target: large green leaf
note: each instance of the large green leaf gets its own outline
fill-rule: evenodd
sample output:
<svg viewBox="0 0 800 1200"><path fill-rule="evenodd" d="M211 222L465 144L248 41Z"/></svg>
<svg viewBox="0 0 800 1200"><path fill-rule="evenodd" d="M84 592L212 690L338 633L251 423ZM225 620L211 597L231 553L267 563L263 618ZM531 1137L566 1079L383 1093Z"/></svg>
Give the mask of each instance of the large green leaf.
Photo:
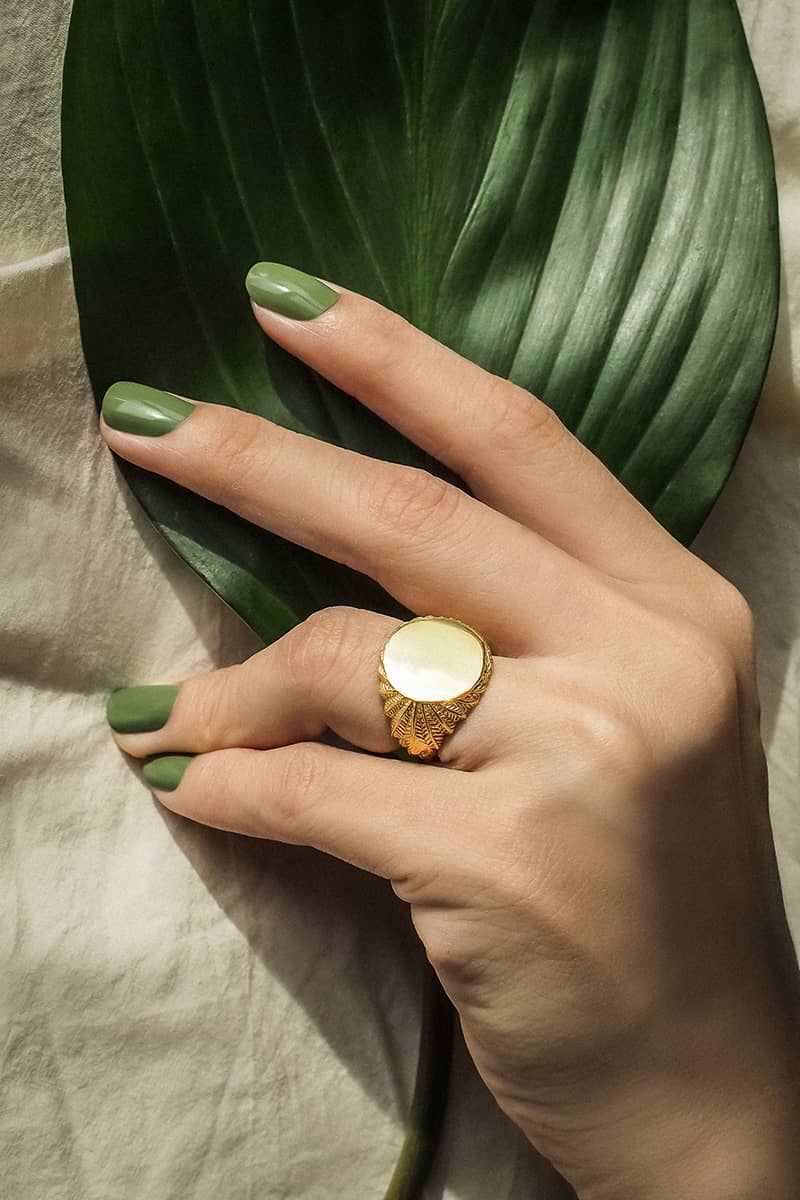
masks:
<svg viewBox="0 0 800 1200"><path fill-rule="evenodd" d="M129 378L209 401L249 408L295 428L391 460L442 469L374 416L265 339L252 319L242 277L257 258L287 262L378 298L460 352L537 392L678 538L692 539L729 474L752 415L771 348L778 293L777 211L772 159L763 106L733 0L536 0L338 0L75 0L64 70L63 164L68 226L85 357L97 398L113 380ZM401 612L371 581L261 531L168 483L125 465L124 473L153 522L178 552L269 642L315 608L340 601Z"/></svg>
<svg viewBox="0 0 800 1200"><path fill-rule="evenodd" d="M538 393L675 535L688 542L702 523L733 465L760 391L774 332L778 289L777 206L765 113L733 0L337 0L75 0L64 68L62 147L68 228L85 357L98 404L109 383L126 377L208 401L248 408L294 428L380 457L445 471L374 416L262 337L252 317L242 278L255 259L284 261L376 297L457 350ZM403 613L373 582L266 533L161 479L122 464L123 472L157 528L194 569L269 642L317 607L343 602ZM428 970L416 1086L405 1144L386 1196L396 1200L417 1196L432 1158L446 1093L451 1010Z"/></svg>

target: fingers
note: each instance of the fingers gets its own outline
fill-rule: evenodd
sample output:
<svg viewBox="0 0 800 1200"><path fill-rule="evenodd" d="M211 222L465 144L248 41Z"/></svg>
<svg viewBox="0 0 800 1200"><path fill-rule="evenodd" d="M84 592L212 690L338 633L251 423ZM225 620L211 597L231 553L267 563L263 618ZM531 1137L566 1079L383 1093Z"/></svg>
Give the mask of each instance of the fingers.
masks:
<svg viewBox="0 0 800 1200"><path fill-rule="evenodd" d="M310 741L271 750L225 749L191 758L174 790L154 789L159 800L172 811L215 828L291 843L312 846L400 884L414 875L431 874L443 862L458 855L462 830L473 829L485 808L479 776L360 754Z"/></svg>
<svg viewBox="0 0 800 1200"><path fill-rule="evenodd" d="M534 530L582 561L621 577L639 578L650 568L663 568L664 549L680 547L591 451L567 430L550 408L526 390L480 368L373 301L336 285L339 298L314 320L300 320L277 313L262 305L275 303L269 289L256 289L255 316L265 333L339 387L354 396L426 451L456 471L479 499ZM263 264L267 278L275 275L276 264Z"/></svg>
<svg viewBox="0 0 800 1200"><path fill-rule="evenodd" d="M321 737L328 728L355 745L375 753L387 753L396 749L377 689L377 666L383 642L401 622L377 613L342 606L320 610L243 663L185 680L179 687L167 719L158 728L143 732L124 732L137 725L127 717L132 708L152 704L156 722L162 721L159 688L123 689L133 700L118 692L109 702L109 718L121 749L137 757L179 752L192 754L232 747L265 749Z"/></svg>
<svg viewBox="0 0 800 1200"><path fill-rule="evenodd" d="M110 696L107 714L120 749L136 757L176 754L197 754L229 747L267 749L318 738L330 729L355 746L376 753L389 753L397 749L378 691L378 663L385 640L402 622L376 613L341 606L321 610L244 663L188 679L178 686L122 688ZM475 770L502 754L513 731L504 717L513 701L513 681L510 660L495 658L492 683L477 707L446 741L440 755L441 761L464 770Z"/></svg>
<svg viewBox="0 0 800 1200"><path fill-rule="evenodd" d="M452 615L481 630L497 653L508 655L574 643L574 626L592 613L594 600L587 592L586 568L538 535L428 472L381 461L290 431L252 414L212 404L192 404L139 385L121 384L111 387L104 400L102 433L113 450L133 463L170 478L271 531L370 575L414 613ZM160 415L151 429L151 412L166 412L167 433ZM509 565L513 564L515 587L509 588Z"/></svg>

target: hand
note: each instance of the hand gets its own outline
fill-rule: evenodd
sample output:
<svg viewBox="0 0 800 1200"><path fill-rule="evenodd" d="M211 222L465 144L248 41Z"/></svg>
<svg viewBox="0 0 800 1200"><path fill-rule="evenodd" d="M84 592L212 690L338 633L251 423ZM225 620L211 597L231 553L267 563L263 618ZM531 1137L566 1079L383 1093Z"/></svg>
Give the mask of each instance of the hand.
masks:
<svg viewBox="0 0 800 1200"><path fill-rule="evenodd" d="M467 1047L497 1102L587 1200L790 1198L800 1177L800 1099L796 1077L800 985L782 902L768 815L766 766L760 738L751 613L740 592L672 538L542 402L520 387L485 372L363 296L291 272L251 271L255 316L265 333L459 473L472 496L426 472L371 459L223 406L188 403L115 384L106 396L102 434L115 453L226 506L256 524L370 575L414 613L454 615L480 631L495 651L495 671L480 704L442 745L439 766L381 757L396 749L376 689L379 648L398 620L376 613L336 607L317 613L244 663L164 688L117 692L108 709L120 747L134 756L197 755L146 769L159 801L177 813L218 828L314 846L387 878L405 901L434 968L459 1013ZM318 742L329 728L365 754Z"/></svg>

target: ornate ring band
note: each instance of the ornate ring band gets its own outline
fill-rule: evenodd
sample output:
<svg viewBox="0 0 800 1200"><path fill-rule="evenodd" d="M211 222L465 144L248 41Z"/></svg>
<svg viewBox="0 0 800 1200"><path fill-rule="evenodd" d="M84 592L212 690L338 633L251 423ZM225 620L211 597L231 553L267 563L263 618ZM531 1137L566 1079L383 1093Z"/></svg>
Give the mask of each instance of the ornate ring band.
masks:
<svg viewBox="0 0 800 1200"><path fill-rule="evenodd" d="M453 618L437 616L415 617L401 625L390 634L383 647L378 668L378 688L393 736L408 753L422 759L435 758L443 741L477 704L486 690L493 668L492 653L484 638L469 626Z"/></svg>

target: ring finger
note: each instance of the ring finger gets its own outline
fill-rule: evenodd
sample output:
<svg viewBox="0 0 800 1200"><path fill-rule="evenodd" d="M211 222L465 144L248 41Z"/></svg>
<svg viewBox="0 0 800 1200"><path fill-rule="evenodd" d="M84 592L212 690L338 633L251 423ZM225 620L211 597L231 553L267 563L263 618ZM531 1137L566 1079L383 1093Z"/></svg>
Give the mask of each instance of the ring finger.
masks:
<svg viewBox="0 0 800 1200"><path fill-rule="evenodd" d="M319 611L243 663L189 679L173 689L165 686L126 688L111 694L107 715L121 749L137 758L172 753L198 754L228 748L269 749L318 738L329 729L353 745L374 753L388 753L397 748L378 693L377 664L386 637L402 623L382 614L341 606ZM447 740L440 759L463 769L476 769L503 750L503 725L496 717L503 707L484 698L476 710ZM501 660L495 659L495 673L501 665L500 689L507 683Z"/></svg>

